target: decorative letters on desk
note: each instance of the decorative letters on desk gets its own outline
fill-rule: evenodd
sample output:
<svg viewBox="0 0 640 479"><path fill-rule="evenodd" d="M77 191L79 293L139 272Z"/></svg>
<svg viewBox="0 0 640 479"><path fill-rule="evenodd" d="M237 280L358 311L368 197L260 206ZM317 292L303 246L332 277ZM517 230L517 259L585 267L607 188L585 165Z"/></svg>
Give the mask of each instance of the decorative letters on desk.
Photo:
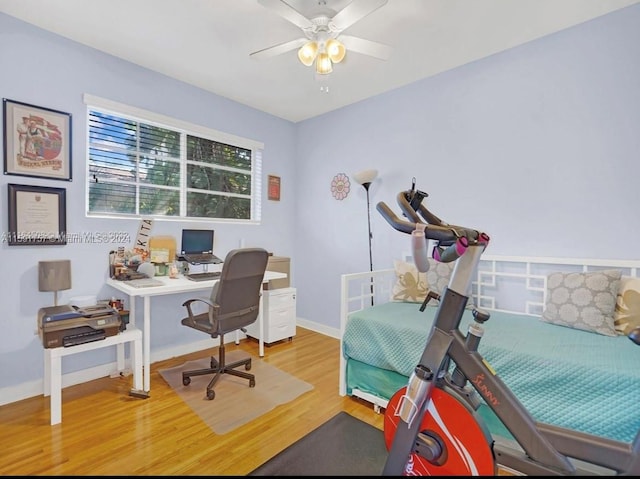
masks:
<svg viewBox="0 0 640 479"><path fill-rule="evenodd" d="M136 253L141 255L144 262L148 258L149 254L149 242L150 234L153 224L153 219L142 219L140 224L136 238L135 244L133 249Z"/></svg>

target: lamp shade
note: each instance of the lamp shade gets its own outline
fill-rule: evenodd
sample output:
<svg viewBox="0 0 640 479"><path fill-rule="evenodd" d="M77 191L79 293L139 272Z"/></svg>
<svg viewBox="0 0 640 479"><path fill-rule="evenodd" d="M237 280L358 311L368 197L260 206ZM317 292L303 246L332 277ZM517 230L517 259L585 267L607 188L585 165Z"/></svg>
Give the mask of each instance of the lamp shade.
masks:
<svg viewBox="0 0 640 479"><path fill-rule="evenodd" d="M343 44L339 41L335 39L329 39L326 44L326 49L329 56L332 62L337 63L341 62L345 58L346 50Z"/></svg>
<svg viewBox="0 0 640 479"><path fill-rule="evenodd" d="M378 171L375 169L368 169L353 174L353 177L356 182L364 186L368 186L369 184L373 182L378 175Z"/></svg>
<svg viewBox="0 0 640 479"><path fill-rule="evenodd" d="M316 62L316 72L321 75L328 74L332 72L332 64L331 60L326 52L322 52L317 55Z"/></svg>
<svg viewBox="0 0 640 479"><path fill-rule="evenodd" d="M71 267L70 260L56 260L52 261L40 261L38 271L38 283L39 291L48 292L54 292L71 289Z"/></svg>
<svg viewBox="0 0 640 479"><path fill-rule="evenodd" d="M316 57L318 49L318 44L314 41L309 41L298 50L298 57L301 62L306 66L311 66Z"/></svg>

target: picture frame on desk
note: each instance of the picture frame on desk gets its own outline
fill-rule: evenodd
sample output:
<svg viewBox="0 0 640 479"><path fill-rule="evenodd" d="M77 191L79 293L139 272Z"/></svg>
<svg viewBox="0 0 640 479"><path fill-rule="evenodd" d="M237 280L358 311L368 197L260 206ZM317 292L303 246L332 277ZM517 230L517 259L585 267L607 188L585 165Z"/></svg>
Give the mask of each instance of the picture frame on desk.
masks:
<svg viewBox="0 0 640 479"><path fill-rule="evenodd" d="M66 189L60 188L28 185L8 184L8 246L39 245L43 246L50 245L67 245L66 218Z"/></svg>
<svg viewBox="0 0 640 479"><path fill-rule="evenodd" d="M3 98L4 150L4 174L44 178L68 181L72 181L72 119L71 114L61 111Z"/></svg>

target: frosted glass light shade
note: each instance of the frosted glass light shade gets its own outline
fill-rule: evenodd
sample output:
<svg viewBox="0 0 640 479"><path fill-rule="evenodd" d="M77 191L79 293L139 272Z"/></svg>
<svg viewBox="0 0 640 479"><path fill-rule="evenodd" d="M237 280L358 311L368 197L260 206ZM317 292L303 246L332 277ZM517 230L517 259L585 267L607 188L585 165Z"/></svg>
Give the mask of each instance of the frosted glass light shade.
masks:
<svg viewBox="0 0 640 479"><path fill-rule="evenodd" d="M329 56L332 62L337 63L341 62L345 58L346 50L343 44L339 41L335 39L329 39L326 44L326 49Z"/></svg>
<svg viewBox="0 0 640 479"><path fill-rule="evenodd" d="M316 57L318 49L318 45L315 41L311 41L302 46L298 51L298 57L301 62L306 66L311 66Z"/></svg>
<svg viewBox="0 0 640 479"><path fill-rule="evenodd" d="M378 171L375 169L368 169L353 174L353 177L356 182L364 186L368 185L373 182L378 175Z"/></svg>
<svg viewBox="0 0 640 479"><path fill-rule="evenodd" d="M327 53L323 52L318 54L316 60L316 72L321 75L328 74L332 72L332 63Z"/></svg>

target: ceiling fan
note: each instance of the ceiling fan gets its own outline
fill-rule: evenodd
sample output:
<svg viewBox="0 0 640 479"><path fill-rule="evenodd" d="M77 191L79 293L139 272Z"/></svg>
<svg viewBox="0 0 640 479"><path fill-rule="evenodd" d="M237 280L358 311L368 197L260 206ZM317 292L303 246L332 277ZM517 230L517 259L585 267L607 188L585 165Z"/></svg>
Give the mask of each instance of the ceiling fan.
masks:
<svg viewBox="0 0 640 479"><path fill-rule="evenodd" d="M258 0L259 4L273 11L302 30L304 37L270 47L251 53L250 57L258 59L271 57L298 49L298 58L306 67L315 64L316 74L325 75L333 72L333 64L341 62L346 54L347 50L374 57L385 61L390 57L392 48L384 44L341 33L360 20L386 4L389 0L354 0L337 13L328 7L326 0L319 0L317 12L308 18L299 12L283 0Z"/></svg>

